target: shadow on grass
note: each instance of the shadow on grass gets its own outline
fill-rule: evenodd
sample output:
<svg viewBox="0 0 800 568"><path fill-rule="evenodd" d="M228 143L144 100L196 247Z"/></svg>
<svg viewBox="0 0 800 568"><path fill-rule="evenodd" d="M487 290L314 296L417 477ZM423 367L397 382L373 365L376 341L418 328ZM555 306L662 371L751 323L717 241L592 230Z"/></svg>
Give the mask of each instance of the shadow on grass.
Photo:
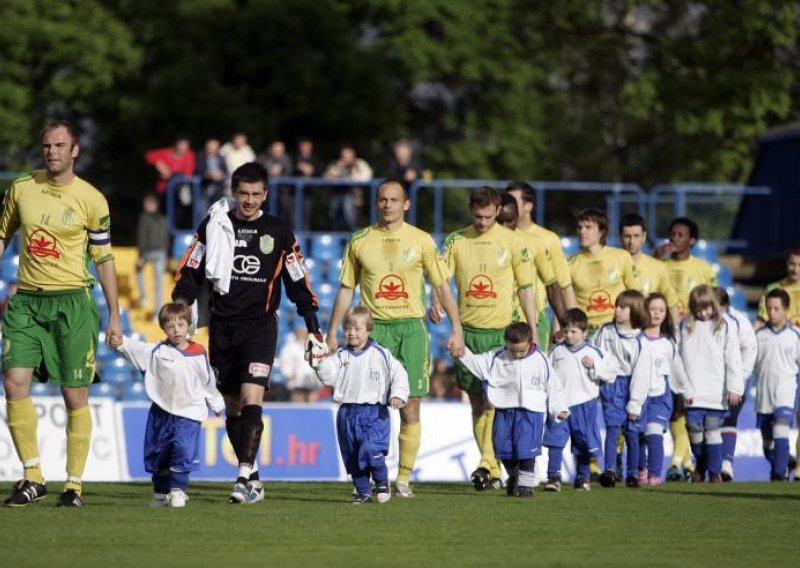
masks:
<svg viewBox="0 0 800 568"><path fill-rule="evenodd" d="M661 492L671 494L714 497L723 498L744 499L768 501L800 501L800 494L771 494L749 493L734 492L712 491L695 491L675 489L670 489Z"/></svg>

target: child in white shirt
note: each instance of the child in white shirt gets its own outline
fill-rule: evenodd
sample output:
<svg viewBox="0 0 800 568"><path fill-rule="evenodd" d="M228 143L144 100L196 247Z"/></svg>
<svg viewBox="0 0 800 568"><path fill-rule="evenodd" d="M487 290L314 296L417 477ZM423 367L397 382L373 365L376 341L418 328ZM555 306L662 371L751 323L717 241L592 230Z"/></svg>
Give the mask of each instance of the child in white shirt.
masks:
<svg viewBox="0 0 800 568"><path fill-rule="evenodd" d="M463 355L456 359L471 373L485 383L486 397L496 410L493 424L492 439L496 457L501 460L508 474L507 496L534 497L535 459L541 452L545 413L558 422L564 420L569 414L561 385L547 358L533 342L533 335L529 325L522 323L513 323L505 329L505 346L480 354L474 354L465 346Z"/></svg>
<svg viewBox="0 0 800 568"><path fill-rule="evenodd" d="M223 400L215 385L215 379L203 346L188 339L191 316L190 308L184 304L168 303L161 308L158 315L159 323L167 338L157 343L149 343L128 337L116 341L115 347L138 369L144 372L144 382L146 393L152 402L146 426L144 446L145 470L152 474L154 493L151 507L184 507L188 497L185 493L188 487L189 473L199 468L199 445L202 421L208 416L208 408L219 415L224 407Z"/></svg>
<svg viewBox="0 0 800 568"><path fill-rule="evenodd" d="M369 310L362 306L356 306L347 313L343 323L347 345L321 360L317 372L322 383L333 387L333 400L341 404L337 414L337 433L340 450L347 473L351 475L356 492L353 504L372 503L371 477L375 484L375 497L378 503L387 503L391 497L388 480L388 471L385 460L388 453L391 426L388 408L399 409L407 402L409 394L408 376L404 367L390 352L369 337L374 325Z"/></svg>
<svg viewBox="0 0 800 568"><path fill-rule="evenodd" d="M786 481L789 458L789 431L797 403L798 389L797 377L800 372L800 333L787 318L790 305L790 297L786 291L777 287L767 293L765 303L768 319L768 323L757 331L758 351L756 362L757 383L756 398L757 421L762 434L764 454L770 464L772 481Z"/></svg>

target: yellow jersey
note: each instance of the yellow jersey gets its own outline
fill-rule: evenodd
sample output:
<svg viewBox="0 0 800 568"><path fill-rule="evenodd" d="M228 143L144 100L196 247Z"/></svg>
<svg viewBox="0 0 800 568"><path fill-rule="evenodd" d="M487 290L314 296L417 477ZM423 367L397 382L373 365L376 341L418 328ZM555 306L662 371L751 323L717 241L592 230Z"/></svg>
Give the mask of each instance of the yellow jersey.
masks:
<svg viewBox="0 0 800 568"><path fill-rule="evenodd" d="M688 310L689 296L692 289L697 286L703 284L717 287L717 278L710 263L695 257L691 256L685 260L677 260L670 258L664 260L672 286L678 297L678 311L679 317L685 316Z"/></svg>
<svg viewBox="0 0 800 568"><path fill-rule="evenodd" d="M548 300L546 287L556 282L556 280L548 247L546 241L542 238L526 231L518 231L517 235L521 237L525 243L531 255L532 261L531 269L533 270L532 277L535 293L535 304L537 315L545 311L548 305ZM524 314L520 309L520 321L527 322ZM514 301L518 303L518 296L513 294Z"/></svg>
<svg viewBox="0 0 800 568"><path fill-rule="evenodd" d="M533 273L531 267L531 255L522 236L507 228L496 224L483 233L478 233L474 227L470 226L450 234L445 241L444 260L450 272L454 275L459 294L458 303L460 319L463 325L479 329L500 329L519 319L519 310L510 299L519 288L529 288L533 283Z"/></svg>
<svg viewBox="0 0 800 568"><path fill-rule="evenodd" d="M89 258L97 264L113 259L110 241L110 215L106 199L97 189L77 176L68 184L60 185L50 182L42 169L16 179L6 193L0 218L0 238L9 240L19 228L21 240L21 249L19 263L19 289L35 291L54 291L90 287L94 285L94 280L88 269Z"/></svg>
<svg viewBox="0 0 800 568"><path fill-rule="evenodd" d="M556 279L559 285L562 289L566 288L572 284L569 266L561 246L561 241L559 237L556 233L538 225L533 224L525 230L525 232L538 236L544 240L547 246Z"/></svg>
<svg viewBox="0 0 800 568"><path fill-rule="evenodd" d="M766 294L772 290L777 288L782 289L788 293L790 297L790 305L787 316L794 326L800 327L800 282L792 283L785 279L769 284L766 289L759 302L758 313L758 318L767 323L768 319L765 303L766 299Z"/></svg>
<svg viewBox="0 0 800 568"><path fill-rule="evenodd" d="M665 296L669 309L675 308L678 304L678 298L670 280L666 265L661 261L648 255L642 254L638 260L633 260L633 272L634 278L637 282L636 289L642 292L645 297L652 293L657 292Z"/></svg>
<svg viewBox="0 0 800 568"><path fill-rule="evenodd" d="M625 250L605 245L599 252L593 254L585 250L581 250L569 259L570 273L578 307L586 313L591 329L596 329L605 323L613 321L616 297L625 289L637 289L637 283L633 275L633 262L630 254Z"/></svg>
<svg viewBox="0 0 800 568"><path fill-rule="evenodd" d="M362 302L370 311L374 319L383 320L414 318L423 318L426 313L424 279L425 273L435 288L449 280L449 276L435 243L429 234L404 222L400 229L393 231L374 225L352 233L347 244L339 277L341 284L349 288L360 285Z"/></svg>

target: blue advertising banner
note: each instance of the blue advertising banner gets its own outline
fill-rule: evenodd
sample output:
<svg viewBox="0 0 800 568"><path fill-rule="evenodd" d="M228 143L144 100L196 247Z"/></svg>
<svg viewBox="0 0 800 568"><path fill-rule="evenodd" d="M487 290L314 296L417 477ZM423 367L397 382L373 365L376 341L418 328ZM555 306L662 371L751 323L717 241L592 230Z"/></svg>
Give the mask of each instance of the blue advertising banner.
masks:
<svg viewBox="0 0 800 568"><path fill-rule="evenodd" d="M264 430L258 458L260 476L265 479L300 480L344 480L344 474L340 470L340 458L335 432L335 407L328 405L281 405L269 404L263 411ZM200 469L191 475L194 480L232 480L236 474L237 460L227 437L224 417L211 416L203 423L200 445ZM135 404L123 404L122 415L129 476L130 480L150 480L150 475L144 470L143 455L143 443L149 405Z"/></svg>

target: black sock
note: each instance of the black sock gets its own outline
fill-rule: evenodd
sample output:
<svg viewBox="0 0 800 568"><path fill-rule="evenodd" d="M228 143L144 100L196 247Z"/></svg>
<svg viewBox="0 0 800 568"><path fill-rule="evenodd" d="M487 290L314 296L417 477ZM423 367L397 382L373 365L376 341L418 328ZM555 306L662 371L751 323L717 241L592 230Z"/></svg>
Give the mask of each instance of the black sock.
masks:
<svg viewBox="0 0 800 568"><path fill-rule="evenodd" d="M241 413L241 424L240 447L241 454L239 458L240 463L254 464L260 444L263 430L262 413L262 409L260 405L249 405L242 408Z"/></svg>
<svg viewBox="0 0 800 568"><path fill-rule="evenodd" d="M230 442L238 461L242 461L240 446L241 446L242 417L238 416L228 415L226 418L226 430Z"/></svg>

